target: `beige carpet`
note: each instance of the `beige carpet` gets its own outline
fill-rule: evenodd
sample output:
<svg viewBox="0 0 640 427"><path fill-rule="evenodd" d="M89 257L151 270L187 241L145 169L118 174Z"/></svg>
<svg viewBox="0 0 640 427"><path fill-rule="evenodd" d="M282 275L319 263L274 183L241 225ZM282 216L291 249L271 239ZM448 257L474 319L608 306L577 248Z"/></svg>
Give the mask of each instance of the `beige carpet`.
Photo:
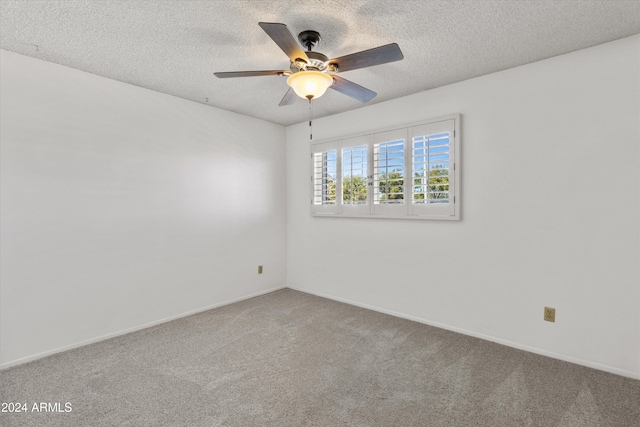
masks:
<svg viewBox="0 0 640 427"><path fill-rule="evenodd" d="M493 427L532 426L640 426L640 381L613 375L291 290L286 289L1 371L0 380L2 402L26 402L28 413L0 414L0 424L4 426L323 426L489 426ZM52 403L48 409L64 410L67 402L72 412L32 412L33 403Z"/></svg>

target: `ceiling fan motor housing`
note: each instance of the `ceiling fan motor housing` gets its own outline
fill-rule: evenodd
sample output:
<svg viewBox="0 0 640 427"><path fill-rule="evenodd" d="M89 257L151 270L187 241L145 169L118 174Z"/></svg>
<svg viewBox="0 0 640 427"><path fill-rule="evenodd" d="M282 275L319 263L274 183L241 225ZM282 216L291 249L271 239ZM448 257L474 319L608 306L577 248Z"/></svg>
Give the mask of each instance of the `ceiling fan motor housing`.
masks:
<svg viewBox="0 0 640 427"><path fill-rule="evenodd" d="M311 69L313 70L324 71L327 67L326 61L327 62L329 58L325 55L321 53L317 52L310 51L306 53L309 59L305 69Z"/></svg>
<svg viewBox="0 0 640 427"><path fill-rule="evenodd" d="M298 38L301 44L307 48L306 54L308 59L308 61L301 59L292 62L291 67L292 72L311 70L324 71L328 68L326 63L329 59L326 55L312 50L319 44L321 38L318 32L310 30L307 30L299 33Z"/></svg>

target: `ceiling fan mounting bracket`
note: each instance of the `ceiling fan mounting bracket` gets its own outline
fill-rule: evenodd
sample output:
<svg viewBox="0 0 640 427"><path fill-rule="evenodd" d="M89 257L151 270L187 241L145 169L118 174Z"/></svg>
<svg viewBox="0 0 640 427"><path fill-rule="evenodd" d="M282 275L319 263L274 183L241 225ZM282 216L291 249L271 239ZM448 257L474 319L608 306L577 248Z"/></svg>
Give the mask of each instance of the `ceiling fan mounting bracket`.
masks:
<svg viewBox="0 0 640 427"><path fill-rule="evenodd" d="M301 45L306 47L308 51L312 51L319 43L321 39L321 37L319 33L315 31L309 30L300 32L298 36L298 40L300 41Z"/></svg>

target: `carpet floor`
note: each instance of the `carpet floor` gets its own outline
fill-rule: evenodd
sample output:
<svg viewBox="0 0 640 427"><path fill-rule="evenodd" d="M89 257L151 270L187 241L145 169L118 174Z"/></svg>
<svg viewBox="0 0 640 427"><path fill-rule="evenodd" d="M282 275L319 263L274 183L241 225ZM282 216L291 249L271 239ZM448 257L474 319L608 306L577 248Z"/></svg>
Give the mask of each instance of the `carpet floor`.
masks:
<svg viewBox="0 0 640 427"><path fill-rule="evenodd" d="M501 345L292 290L285 289L0 371L0 395L3 402L27 403L27 413L0 413L1 426L236 426L240 427L345 426L492 426L577 426L640 426L640 381L521 351Z"/></svg>

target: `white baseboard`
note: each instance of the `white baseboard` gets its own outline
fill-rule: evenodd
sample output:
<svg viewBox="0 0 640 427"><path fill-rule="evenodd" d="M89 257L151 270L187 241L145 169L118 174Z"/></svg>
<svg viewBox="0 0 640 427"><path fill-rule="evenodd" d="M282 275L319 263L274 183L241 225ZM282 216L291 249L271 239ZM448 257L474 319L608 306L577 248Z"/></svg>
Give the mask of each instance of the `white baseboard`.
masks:
<svg viewBox="0 0 640 427"><path fill-rule="evenodd" d="M178 319L219 307L287 288L371 310L451 331L478 338L537 354L599 370L634 379L640 379L640 374L625 370L573 357L568 356L490 336L436 322L426 319L343 298L330 295L319 292L289 285L272 288L190 311L166 318L109 334L76 343L33 355L0 364L0 370L6 369L51 355L140 330Z"/></svg>
<svg viewBox="0 0 640 427"><path fill-rule="evenodd" d="M0 364L0 370L6 369L48 356L97 342L123 335L140 330L178 319L209 310L244 300L276 291L284 288L287 286L280 286L229 300L176 315L134 327L79 342L47 351L25 357Z"/></svg>
<svg viewBox="0 0 640 427"><path fill-rule="evenodd" d="M581 359L560 354L494 337L460 328L454 327L425 319L378 307L339 297L334 296L311 290L288 285L287 288L348 304L375 311L447 330L493 342L521 350L595 369L626 377L634 379L640 379L640 374L625 370Z"/></svg>

